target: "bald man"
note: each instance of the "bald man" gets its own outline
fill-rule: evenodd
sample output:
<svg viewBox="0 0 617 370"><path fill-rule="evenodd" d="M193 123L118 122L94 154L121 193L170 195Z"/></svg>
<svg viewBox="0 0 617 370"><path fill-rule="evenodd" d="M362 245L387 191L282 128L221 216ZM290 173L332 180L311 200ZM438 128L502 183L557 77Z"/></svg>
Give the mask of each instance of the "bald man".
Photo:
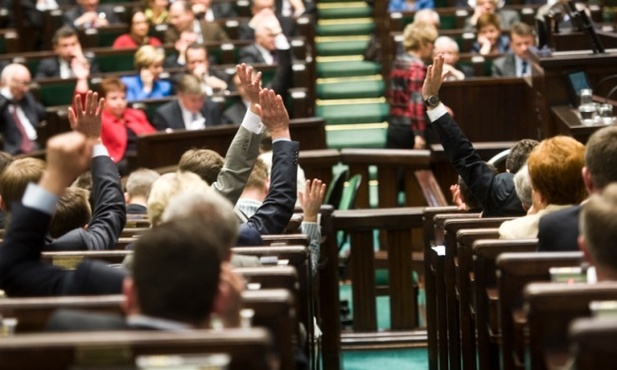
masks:
<svg viewBox="0 0 617 370"><path fill-rule="evenodd" d="M31 75L28 69L24 66L20 64L9 64L2 71L0 75L0 132L4 139L4 145L3 150L11 154L29 153L39 148L36 142L37 136L37 128L43 120L45 115L45 109L33 96L29 91L31 80Z"/></svg>

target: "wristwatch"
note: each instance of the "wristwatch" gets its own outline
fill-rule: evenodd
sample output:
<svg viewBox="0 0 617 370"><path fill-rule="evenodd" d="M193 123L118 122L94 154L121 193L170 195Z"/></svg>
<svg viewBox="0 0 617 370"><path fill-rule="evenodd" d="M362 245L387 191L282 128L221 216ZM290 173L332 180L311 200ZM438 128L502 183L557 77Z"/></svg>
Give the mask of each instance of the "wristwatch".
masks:
<svg viewBox="0 0 617 370"><path fill-rule="evenodd" d="M436 95L430 95L425 101L425 105L428 107L434 108L438 106L440 102L439 97Z"/></svg>

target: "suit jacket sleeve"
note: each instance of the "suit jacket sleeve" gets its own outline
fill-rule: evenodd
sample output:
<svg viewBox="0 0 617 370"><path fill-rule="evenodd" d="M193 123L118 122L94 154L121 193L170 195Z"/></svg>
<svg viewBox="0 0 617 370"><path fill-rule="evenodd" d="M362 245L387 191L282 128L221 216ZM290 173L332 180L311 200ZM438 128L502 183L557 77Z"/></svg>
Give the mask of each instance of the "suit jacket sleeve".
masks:
<svg viewBox="0 0 617 370"><path fill-rule="evenodd" d="M269 85L276 93L284 97L288 96L287 95L287 91L291 86L292 77L291 54L291 50L277 50L278 64L273 78Z"/></svg>
<svg viewBox="0 0 617 370"><path fill-rule="evenodd" d="M514 189L513 174L505 173L495 175L478 153L454 120L449 114L444 114L431 124L438 134L445 151L457 172L483 206L485 217L489 217L513 215L525 215L520 200L511 198L516 196Z"/></svg>
<svg viewBox="0 0 617 370"><path fill-rule="evenodd" d="M294 141L278 141L273 144L273 163L271 177L271 185L269 193L263 203L252 217L247 222L248 226L256 230L262 235L273 234L279 234L283 232L291 217L296 202L297 170L299 143Z"/></svg>
<svg viewBox="0 0 617 370"><path fill-rule="evenodd" d="M238 130L227 152L224 165L219 174L216 181L212 186L223 196L234 205L240 196L249 177L255 162L259 153L259 148L261 140L261 134L254 134L241 126Z"/></svg>
<svg viewBox="0 0 617 370"><path fill-rule="evenodd" d="M157 130L158 131L163 131L168 128L170 127L166 119L164 113L160 110L165 106L163 106L158 109L157 109L153 118L152 124Z"/></svg>
<svg viewBox="0 0 617 370"><path fill-rule="evenodd" d="M504 76L503 67L504 58L498 58L492 63L491 70L491 75L494 77L499 77Z"/></svg>
<svg viewBox="0 0 617 370"><path fill-rule="evenodd" d="M126 207L117 168L113 161L107 156L97 156L92 159L92 169L93 183L92 196L94 200L93 214L87 229L75 229L55 240L46 248L50 250L104 250L113 249L126 223Z"/></svg>
<svg viewBox="0 0 617 370"><path fill-rule="evenodd" d="M71 295L80 294L117 294L121 292L123 280L126 274L123 270L110 268L100 262L87 260L79 264L76 270L65 270L59 267L41 261L41 250L44 244L45 233L51 219L50 215L17 203L12 206L13 214L13 220L6 236L4 244L0 249L0 286L10 297Z"/></svg>

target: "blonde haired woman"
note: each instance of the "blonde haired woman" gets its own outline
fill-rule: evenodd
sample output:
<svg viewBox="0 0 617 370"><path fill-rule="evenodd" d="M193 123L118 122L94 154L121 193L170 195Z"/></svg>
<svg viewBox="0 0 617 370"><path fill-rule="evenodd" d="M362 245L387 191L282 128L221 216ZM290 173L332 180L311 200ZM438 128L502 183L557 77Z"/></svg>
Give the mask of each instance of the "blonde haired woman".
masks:
<svg viewBox="0 0 617 370"><path fill-rule="evenodd" d="M160 75L163 71L164 50L150 45L146 45L139 48L135 54L134 59L134 63L138 74L135 75L122 77L122 81L127 87L126 98L128 102L146 99L166 97L172 95L172 87L169 81L159 79Z"/></svg>

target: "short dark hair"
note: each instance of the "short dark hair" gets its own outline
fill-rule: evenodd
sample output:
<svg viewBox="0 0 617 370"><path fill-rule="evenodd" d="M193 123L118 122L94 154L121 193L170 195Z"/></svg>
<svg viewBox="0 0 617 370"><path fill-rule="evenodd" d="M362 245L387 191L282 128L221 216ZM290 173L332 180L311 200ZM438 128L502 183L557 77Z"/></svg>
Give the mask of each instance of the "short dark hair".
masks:
<svg viewBox="0 0 617 370"><path fill-rule="evenodd" d="M140 310L144 315L187 323L196 326L202 325L210 314L218 287L221 261L216 233L212 233L200 222L185 219L178 221L170 221L148 230L136 241L133 266L133 278Z"/></svg>
<svg viewBox="0 0 617 370"><path fill-rule="evenodd" d="M63 26L59 28L58 28L54 34L52 38L52 43L53 45L57 45L60 39L68 38L73 36L78 37L77 31L71 27L69 26Z"/></svg>
<svg viewBox="0 0 617 370"><path fill-rule="evenodd" d="M224 165L224 160L222 156L213 150L205 149L190 149L183 154L178 164L179 170L192 172L198 175L210 185L216 181L219 173Z"/></svg>
<svg viewBox="0 0 617 370"><path fill-rule="evenodd" d="M525 23L521 22L517 22L512 25L510 29L510 35L515 35L523 37L528 36L534 36L534 30L532 27Z"/></svg>
<svg viewBox="0 0 617 370"><path fill-rule="evenodd" d="M592 134L588 140L586 145L585 156L585 164L591 176L594 187L601 189L608 185L611 182L617 181L617 127L613 126L609 126L601 129Z"/></svg>
<svg viewBox="0 0 617 370"><path fill-rule="evenodd" d="M0 176L0 195L7 208L10 210L12 202L20 202L29 182L38 183L46 167L46 163L41 159L26 157L14 161L7 166Z"/></svg>
<svg viewBox="0 0 617 370"><path fill-rule="evenodd" d="M74 229L81 228L88 224L91 219L91 210L89 202L89 192L84 189L70 186L60 198L57 204L56 208L49 225L49 235L53 238L57 238L65 234Z"/></svg>
<svg viewBox="0 0 617 370"><path fill-rule="evenodd" d="M607 185L602 193L592 195L586 203L582 206L580 218L580 232L584 237L590 254L594 262L612 270L617 272L617 250L614 246L617 235L617 184L613 183Z"/></svg>
<svg viewBox="0 0 617 370"><path fill-rule="evenodd" d="M517 172L525 165L529 155L531 152L539 143L537 140L529 139L522 139L516 144L511 148L510 152L507 157L506 162L506 168L509 172L514 174Z"/></svg>

